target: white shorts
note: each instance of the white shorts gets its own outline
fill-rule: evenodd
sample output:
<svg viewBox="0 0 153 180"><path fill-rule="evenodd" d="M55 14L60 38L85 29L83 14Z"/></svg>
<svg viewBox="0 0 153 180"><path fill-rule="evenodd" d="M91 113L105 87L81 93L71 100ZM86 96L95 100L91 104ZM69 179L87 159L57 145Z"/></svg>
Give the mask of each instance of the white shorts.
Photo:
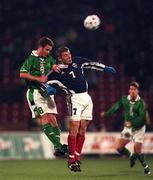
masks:
<svg viewBox="0 0 153 180"><path fill-rule="evenodd" d="M121 138L126 139L130 141L133 140L135 142L139 143L143 143L144 138L146 129L146 128L145 124L141 129L137 130L133 130L130 128L124 127L123 131L121 133Z"/></svg>
<svg viewBox="0 0 153 180"><path fill-rule="evenodd" d="M32 118L35 118L39 116L43 115L47 113L50 113L57 114L57 110L53 95L46 98L42 97L40 93L39 93L37 89L28 89L26 95L28 103L29 106L32 113Z"/></svg>
<svg viewBox="0 0 153 180"><path fill-rule="evenodd" d="M86 120L92 120L93 106L92 100L90 96L86 91L85 93L83 93L73 94L71 97L67 98L67 100L69 115L70 119L74 121L80 121L81 119Z"/></svg>

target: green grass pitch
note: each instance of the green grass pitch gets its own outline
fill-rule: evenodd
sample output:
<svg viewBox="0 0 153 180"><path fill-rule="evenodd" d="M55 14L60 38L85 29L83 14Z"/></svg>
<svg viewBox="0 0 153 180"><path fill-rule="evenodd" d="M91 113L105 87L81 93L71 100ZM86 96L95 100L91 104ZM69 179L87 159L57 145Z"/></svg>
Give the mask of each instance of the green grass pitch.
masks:
<svg viewBox="0 0 153 180"><path fill-rule="evenodd" d="M146 159L148 163L150 166L152 173L151 175L144 175L143 169L140 165L138 161L136 165L136 166L131 169L129 166L129 162L128 159L123 158L119 157L104 157L102 158L83 158L82 161L82 168L81 166L82 172L80 173L81 172L74 173L76 172L71 172L67 167L66 159L48 160L5 160L7 161L0 160L0 180L146 180L153 179L153 158L147 157Z"/></svg>

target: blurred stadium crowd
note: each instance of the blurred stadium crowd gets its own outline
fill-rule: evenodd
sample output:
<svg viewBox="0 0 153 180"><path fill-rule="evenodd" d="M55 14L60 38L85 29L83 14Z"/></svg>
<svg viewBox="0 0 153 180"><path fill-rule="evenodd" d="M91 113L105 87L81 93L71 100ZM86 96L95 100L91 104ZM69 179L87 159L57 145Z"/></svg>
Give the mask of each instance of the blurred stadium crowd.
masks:
<svg viewBox="0 0 153 180"><path fill-rule="evenodd" d="M20 0L9 1L1 0L0 5L0 37L1 41L0 56L1 61L0 72L0 110L0 130L30 130L36 125L31 123L31 115L25 97L26 88L23 83L19 78L19 70L21 65L26 57L36 46L37 40L42 36L49 36L55 43L55 48L62 45L67 45L72 49L73 55L83 56L115 67L117 71L117 75L113 76L108 74L86 71L87 78L89 83L89 91L93 99L94 105L94 117L89 129L91 131L99 131L103 129L103 125L105 121L105 127L107 131L119 131L122 126L122 113L107 120L101 120L99 113L107 108L120 97L128 92L128 86L132 79L139 82L141 86L141 95L146 100L151 118L152 120L153 98L152 100L153 92L153 41L153 0L130 0L126 1L120 0L109 0L95 1L90 4L87 0L69 1L71 0L37 1L33 0L19 1ZM96 14L100 16L102 20L102 25L97 31L88 31L83 26L83 20L89 14ZM57 94L56 100L59 113L58 118L62 130L66 130L66 107L64 98ZM153 130L153 122L147 130Z"/></svg>

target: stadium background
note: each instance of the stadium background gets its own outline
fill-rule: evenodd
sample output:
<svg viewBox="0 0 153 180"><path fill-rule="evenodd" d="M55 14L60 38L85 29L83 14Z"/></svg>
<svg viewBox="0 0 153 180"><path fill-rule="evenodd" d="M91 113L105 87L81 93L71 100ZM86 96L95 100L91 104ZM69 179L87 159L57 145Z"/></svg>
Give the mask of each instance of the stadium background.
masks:
<svg viewBox="0 0 153 180"><path fill-rule="evenodd" d="M9 132L16 132L20 131L33 132L40 132L40 127L35 122L31 120L31 114L25 96L26 88L24 84L19 78L19 70L24 60L27 56L36 46L37 40L42 36L49 36L55 43L55 49L61 45L65 45L71 48L73 55L83 56L116 68L117 72L115 76L103 73L92 72L86 71L86 75L89 83L89 93L91 94L94 104L94 118L88 129L91 132L119 132L122 128L122 112L108 119L101 119L99 115L101 111L106 109L122 95L127 94L128 86L132 79L139 82L141 87L141 95L147 103L151 119L153 115L153 70L153 8L153 0L130 0L126 1L120 0L110 0L94 1L80 0L76 1L68 0L56 0L52 1L46 0L42 1L30 0L23 1L17 0L11 1L0 0L0 40L1 44L0 51L0 57L1 61L0 70L0 125L1 137ZM66 107L64 98L57 94L56 100L59 113L58 117L58 121L62 131L67 132ZM89 14L98 14L102 21L102 25L97 31L88 31L83 26L83 20ZM153 131L153 120L147 129L148 133Z"/></svg>

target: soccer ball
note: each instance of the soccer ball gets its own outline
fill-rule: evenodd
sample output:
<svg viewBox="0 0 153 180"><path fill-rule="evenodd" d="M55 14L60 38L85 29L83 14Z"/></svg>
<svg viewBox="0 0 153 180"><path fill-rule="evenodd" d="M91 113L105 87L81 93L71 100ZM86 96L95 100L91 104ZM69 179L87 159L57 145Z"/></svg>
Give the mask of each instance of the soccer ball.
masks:
<svg viewBox="0 0 153 180"><path fill-rule="evenodd" d="M84 27L89 30L94 30L98 29L101 23L101 22L100 18L96 15L89 15L85 18L84 23Z"/></svg>

